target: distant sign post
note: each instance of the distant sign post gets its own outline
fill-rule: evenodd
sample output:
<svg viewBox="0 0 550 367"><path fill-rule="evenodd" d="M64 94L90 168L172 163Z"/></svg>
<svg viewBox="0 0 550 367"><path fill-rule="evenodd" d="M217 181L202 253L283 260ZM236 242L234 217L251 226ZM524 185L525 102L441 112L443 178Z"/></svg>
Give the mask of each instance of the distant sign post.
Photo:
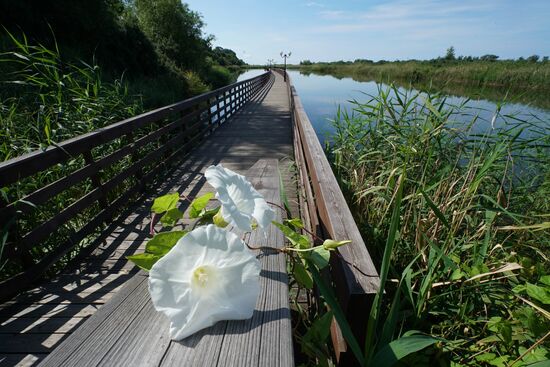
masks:
<svg viewBox="0 0 550 367"><path fill-rule="evenodd" d="M280 55L284 60L284 80L286 83L286 62L287 58L291 56L291 52L286 53L282 52L281 51Z"/></svg>

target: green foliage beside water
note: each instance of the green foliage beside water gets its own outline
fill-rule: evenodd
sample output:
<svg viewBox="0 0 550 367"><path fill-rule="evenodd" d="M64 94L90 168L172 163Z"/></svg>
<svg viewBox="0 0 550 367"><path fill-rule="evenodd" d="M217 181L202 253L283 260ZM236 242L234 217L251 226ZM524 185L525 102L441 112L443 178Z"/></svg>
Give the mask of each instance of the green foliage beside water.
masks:
<svg viewBox="0 0 550 367"><path fill-rule="evenodd" d="M212 37L204 33L204 25L199 14L177 0L137 1L105 0L78 1L21 1L0 3L0 139L0 162L35 150L44 148L139 114L148 109L162 106L233 82L237 77L230 64L242 64L233 51L218 47L212 49ZM49 200L18 219L19 235L27 233L93 190L94 186L88 179ZM83 157L75 157L62 165L55 166L1 190L1 200L11 204L32 192L84 166ZM58 232L30 250L30 261L41 259L101 211L99 204L94 204L59 228ZM13 246L14 230L2 225L0 236L0 279L4 279L23 270L17 259L8 259L4 246ZM155 141L140 149L133 158L126 157L100 173L100 179L106 181L159 145ZM92 152L93 157L98 159L122 147L127 141L118 139ZM113 201L135 182L130 178L118 186L106 200ZM58 266L62 266L90 241L91 237L81 242ZM143 129L135 132L137 138L148 132Z"/></svg>
<svg viewBox="0 0 550 367"><path fill-rule="evenodd" d="M392 340L403 338L408 330L416 330L440 338L441 342L405 357L406 365L524 366L550 358L550 180L550 125L545 121L534 127L531 122L519 121L513 116L500 116L508 121L504 128L482 136L471 133L471 126L458 122L456 116L469 112L458 106L448 106L442 97L400 92L391 86L362 104L356 101L353 112L340 111L335 121L334 145L328 150L338 176L376 264L381 264L381 279L385 279L385 293L380 293L372 311L365 352L367 360ZM478 117L472 116L472 125Z"/></svg>
<svg viewBox="0 0 550 367"><path fill-rule="evenodd" d="M367 60L357 60L353 62L313 63L306 60L299 67L301 72L309 72L321 74L329 74L338 78L349 77L359 81L367 81L374 80L385 83L395 82L403 86L412 86L418 89L427 90L444 90L451 94L466 95L470 97L483 97L500 101L504 99L532 104L543 107L550 107L550 61L539 62L524 60L512 60L492 61L486 57L483 59L459 59L448 60L443 58L426 61L402 61L388 62L384 61L374 62Z"/></svg>
<svg viewBox="0 0 550 367"><path fill-rule="evenodd" d="M231 63L243 64L231 50L212 47L213 36L205 34L202 17L179 0L131 1L114 0L74 1L43 1L37 2L25 0L14 2L0 2L0 23L3 28L0 35L0 49L4 52L13 51L14 46L9 33L21 40L25 35L32 45L41 45L50 50L58 49L62 62L75 64L81 61L101 67L103 81L111 83L123 77L131 95L141 95L146 108L159 107L204 91L222 86L234 81L236 76L230 69ZM4 75L9 71L2 62L0 69ZM9 93L9 86L2 85L4 94Z"/></svg>

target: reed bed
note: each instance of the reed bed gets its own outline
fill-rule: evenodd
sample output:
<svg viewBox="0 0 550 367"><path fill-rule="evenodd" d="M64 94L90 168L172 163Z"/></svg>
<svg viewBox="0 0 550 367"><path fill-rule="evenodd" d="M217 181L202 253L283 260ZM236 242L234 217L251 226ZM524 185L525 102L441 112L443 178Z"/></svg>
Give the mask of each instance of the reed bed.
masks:
<svg viewBox="0 0 550 367"><path fill-rule="evenodd" d="M126 84L120 79L110 83L103 81L99 66L83 63L66 63L57 48L51 49L41 45L31 45L24 37L21 41L9 34L13 45L12 51L2 53L0 59L1 82L0 87L0 161L5 161L29 152L45 148L143 112L141 98L129 94ZM8 225L0 229L0 279L4 279L20 271L21 267L18 259L8 258L4 249L6 243L23 234L73 203L79 198L93 190L92 182L88 179L51 199L30 213L18 219L20 233L16 234ZM2 202L11 203L24 199L26 195L85 166L83 157L75 157L65 163L57 165L0 190ZM59 233L31 250L32 260L40 259L54 247L101 210L95 204L59 229ZM117 139L93 154L98 158L119 149L124 143L121 139ZM102 172L101 179L107 179L117 174L115 168ZM130 159L119 161L121 167L130 166ZM80 247L68 256L68 259L77 254ZM125 191L123 184L119 192ZM85 245L90 241L84 241L81 245ZM59 266L64 266L65 260Z"/></svg>
<svg viewBox="0 0 550 367"><path fill-rule="evenodd" d="M347 196L375 263L379 264L383 289L374 301L365 349L366 361L378 349L414 330L440 338L441 342L404 357L401 362L410 365L523 366L550 358L550 175L550 121L521 121L515 116L500 116L505 122L501 128L490 129L484 134L474 133L473 126L482 122L475 112L467 109L467 103L457 106L448 105L444 97L380 86L377 96L367 96L365 102L354 101L352 111L339 111L333 123L336 131L327 150L340 183ZM456 116L472 114L471 124L458 123Z"/></svg>

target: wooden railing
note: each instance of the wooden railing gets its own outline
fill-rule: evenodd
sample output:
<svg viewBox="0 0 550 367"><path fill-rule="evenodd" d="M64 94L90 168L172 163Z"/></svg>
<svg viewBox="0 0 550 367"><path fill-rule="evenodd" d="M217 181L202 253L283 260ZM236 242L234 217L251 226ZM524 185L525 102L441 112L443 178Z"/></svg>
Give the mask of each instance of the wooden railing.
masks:
<svg viewBox="0 0 550 367"><path fill-rule="evenodd" d="M248 101L262 90L274 78L270 72L257 77L230 85L105 127L49 147L0 163L0 187L11 188L11 193L23 190L23 196L19 193L8 199L0 199L0 241L4 241L4 251L0 265L15 275L0 282L0 301L5 301L38 279L52 266L105 223L109 222L135 195L144 190L146 184L153 181L163 165L174 157L182 157L218 126L230 118ZM55 210L55 200L61 196L66 204ZM24 192L24 187L31 187L31 192ZM45 217L44 212L50 213L50 217Z"/></svg>
<svg viewBox="0 0 550 367"><path fill-rule="evenodd" d="M302 213L302 218L309 230L323 238L329 238L337 240L352 240L351 244L338 248L337 254L332 256L331 261L330 274L340 303L355 335L360 342L364 340L370 307L375 295L379 288L379 276L330 165L288 73L287 83L294 136L294 152L300 178L300 206ZM354 361L335 322L333 322L332 339L339 365L353 365ZM284 70L276 69L279 73L284 74Z"/></svg>

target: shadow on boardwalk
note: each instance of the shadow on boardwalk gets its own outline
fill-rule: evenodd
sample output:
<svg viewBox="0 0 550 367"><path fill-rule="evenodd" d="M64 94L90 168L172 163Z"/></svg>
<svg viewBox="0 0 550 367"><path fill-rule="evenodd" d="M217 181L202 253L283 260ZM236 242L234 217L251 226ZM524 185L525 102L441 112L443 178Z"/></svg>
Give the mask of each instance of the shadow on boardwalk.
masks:
<svg viewBox="0 0 550 367"><path fill-rule="evenodd" d="M174 190L190 197L197 196L209 190L202 173L209 165L222 163L226 167L241 173L249 169L258 159L275 158L287 163L281 164L284 183L289 187L292 182L290 165L292 156L292 137L287 92L281 76L277 74L262 91L229 121L225 123L203 142L197 149L168 172L155 190L149 191L133 206L122 214L117 221L107 227L89 247L89 251L81 256L70 266L52 280L42 284L0 307L0 366L25 365L35 365L118 291L131 278L138 272L137 268L126 260L126 256L142 251L149 236L151 198ZM181 201L180 210L187 211L188 201Z"/></svg>

